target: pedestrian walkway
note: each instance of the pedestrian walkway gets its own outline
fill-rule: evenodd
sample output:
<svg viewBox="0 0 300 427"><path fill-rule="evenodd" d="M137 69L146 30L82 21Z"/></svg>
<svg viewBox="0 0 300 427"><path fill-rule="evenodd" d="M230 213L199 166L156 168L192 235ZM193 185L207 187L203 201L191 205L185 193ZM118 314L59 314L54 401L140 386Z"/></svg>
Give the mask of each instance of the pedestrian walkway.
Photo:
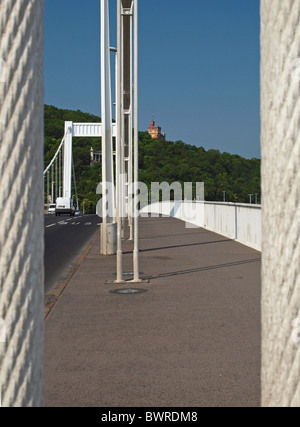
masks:
<svg viewBox="0 0 300 427"><path fill-rule="evenodd" d="M200 229L186 229L184 223L177 219L161 218L142 218L140 222L140 262L141 276L150 282L130 287L141 288L147 292L118 294L110 292L131 286L107 283L115 278L115 257L104 257L99 255L99 238L95 243L45 321L46 339L45 358L46 406L78 407L151 407L260 406L260 253L219 235ZM131 278L133 242L125 241L123 246L125 278Z"/></svg>

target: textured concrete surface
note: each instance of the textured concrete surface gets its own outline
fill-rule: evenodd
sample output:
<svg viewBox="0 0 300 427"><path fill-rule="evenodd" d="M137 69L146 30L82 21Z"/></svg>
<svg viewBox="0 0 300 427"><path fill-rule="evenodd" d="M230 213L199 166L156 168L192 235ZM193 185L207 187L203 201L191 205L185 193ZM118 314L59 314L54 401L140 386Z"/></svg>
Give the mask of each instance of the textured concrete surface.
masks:
<svg viewBox="0 0 300 427"><path fill-rule="evenodd" d="M43 353L44 347L43 306L44 264L43 215L44 191L43 185L44 127L44 80L43 71L44 21L44 0L0 0L0 58L5 60L5 76L0 76L0 198L1 202L0 229L0 318L5 321L6 331L6 342L0 344L0 407L38 407L43 405Z"/></svg>
<svg viewBox="0 0 300 427"><path fill-rule="evenodd" d="M143 218L141 222L140 261L142 276L149 279L149 283L138 285L149 292L136 295L114 295L109 291L130 286L110 284L106 282L115 278L115 257L99 256L99 238L47 317L45 326L46 334L45 366L46 380L46 406L151 407L260 406L260 253L221 236L201 229L185 229L184 223L178 220L166 218ZM124 271L132 272L132 243L127 241L124 245Z"/></svg>
<svg viewBox="0 0 300 427"><path fill-rule="evenodd" d="M300 219L299 215L300 181L299 165L300 161L300 59L300 0L261 0L261 125L262 167L262 198L263 202L262 217L263 240L262 247L262 406L300 407L300 352L298 323L300 318Z"/></svg>

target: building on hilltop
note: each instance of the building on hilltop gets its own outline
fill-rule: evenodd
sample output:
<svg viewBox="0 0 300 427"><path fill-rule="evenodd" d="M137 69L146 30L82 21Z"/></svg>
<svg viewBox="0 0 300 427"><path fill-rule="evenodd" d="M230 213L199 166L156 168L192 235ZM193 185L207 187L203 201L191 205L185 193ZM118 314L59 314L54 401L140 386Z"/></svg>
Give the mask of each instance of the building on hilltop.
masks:
<svg viewBox="0 0 300 427"><path fill-rule="evenodd" d="M90 166L92 166L97 163L101 163L102 161L102 151L94 150L92 146L90 149ZM113 157L115 161L116 154L115 150L114 152L113 150Z"/></svg>
<svg viewBox="0 0 300 427"><path fill-rule="evenodd" d="M155 126L155 122L153 119L151 122L150 120L150 125L148 129L148 132L152 139L156 139L165 140L166 138L166 134L161 132L161 127Z"/></svg>
<svg viewBox="0 0 300 427"><path fill-rule="evenodd" d="M95 151L92 146L90 150L90 166L94 165L93 164L101 162L102 156L102 152L100 151Z"/></svg>

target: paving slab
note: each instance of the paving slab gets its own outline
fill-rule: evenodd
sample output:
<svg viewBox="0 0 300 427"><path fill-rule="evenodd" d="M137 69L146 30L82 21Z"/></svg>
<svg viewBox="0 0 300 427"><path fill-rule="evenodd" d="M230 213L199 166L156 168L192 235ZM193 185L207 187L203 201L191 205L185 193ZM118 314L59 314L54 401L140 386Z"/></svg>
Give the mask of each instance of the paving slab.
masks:
<svg viewBox="0 0 300 427"><path fill-rule="evenodd" d="M156 218L142 218L140 222L140 262L141 276L149 281L138 285L129 284L119 285L107 282L115 280L116 256L106 257L99 255L99 238L95 239L90 250L45 320L46 345L45 350L45 379L46 407L260 407L260 298L261 294L260 267L261 253L224 237L201 228L189 229L179 220L164 217ZM125 278L130 279L133 243L125 240L123 245ZM111 290L140 288L146 291L142 293L112 293Z"/></svg>

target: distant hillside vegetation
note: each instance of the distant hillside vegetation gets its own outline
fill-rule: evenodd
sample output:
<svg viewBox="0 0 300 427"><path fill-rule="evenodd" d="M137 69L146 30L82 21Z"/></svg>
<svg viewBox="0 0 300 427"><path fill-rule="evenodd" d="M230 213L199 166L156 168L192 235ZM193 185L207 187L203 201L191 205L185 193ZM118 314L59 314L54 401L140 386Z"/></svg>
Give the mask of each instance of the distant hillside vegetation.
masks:
<svg viewBox="0 0 300 427"><path fill-rule="evenodd" d="M260 159L246 159L238 155L234 155L214 149L206 150L202 147L198 147L186 144L182 141L175 141L177 142L153 140L147 132L140 132L139 135L140 140L139 149L140 180L148 184L153 181L184 182L204 182L205 186L205 199L208 201L223 201L223 191L226 191L226 201L249 203L249 194L260 194L260 167L261 163Z"/></svg>
<svg viewBox="0 0 300 427"><path fill-rule="evenodd" d="M260 202L260 158L246 159L238 155L234 155L214 149L206 150L202 147L198 147L186 144L182 141L165 141L153 140L147 132L139 132L139 179L150 187L151 182L201 182L205 182L205 199L209 201L223 201L223 191L226 191L226 201L249 203L249 194L259 194ZM95 194L97 185L101 180L101 164L90 165L90 147L100 151L101 141L97 138L74 138L73 145L73 155L75 167L79 201L81 205L84 200L86 211L94 212L99 196ZM99 117L79 111L67 110L45 105L45 168L55 153L64 134L64 121L83 122L97 122L102 121Z"/></svg>

